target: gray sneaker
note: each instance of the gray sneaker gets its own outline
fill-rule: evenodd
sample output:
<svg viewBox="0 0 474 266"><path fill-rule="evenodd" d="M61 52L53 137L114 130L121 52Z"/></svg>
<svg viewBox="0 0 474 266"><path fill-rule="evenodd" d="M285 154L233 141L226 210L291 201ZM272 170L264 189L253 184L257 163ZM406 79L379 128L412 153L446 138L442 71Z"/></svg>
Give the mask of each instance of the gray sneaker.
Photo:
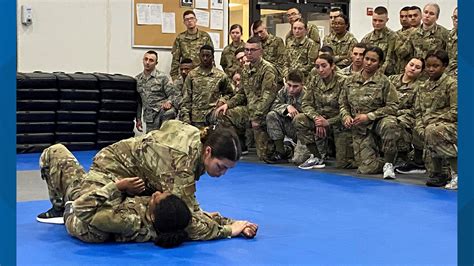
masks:
<svg viewBox="0 0 474 266"><path fill-rule="evenodd" d="M310 156L305 162L298 166L298 168L307 170L310 169L314 169L312 168L318 169L325 168L325 165L324 160L318 158L311 154Z"/></svg>
<svg viewBox="0 0 474 266"><path fill-rule="evenodd" d="M458 174L456 173L452 173L451 176L452 177L450 182L445 186L446 189L451 190L457 190L458 188Z"/></svg>
<svg viewBox="0 0 474 266"><path fill-rule="evenodd" d="M383 178L386 179L396 179L396 178L393 165L392 163L385 163L385 165L383 167Z"/></svg>

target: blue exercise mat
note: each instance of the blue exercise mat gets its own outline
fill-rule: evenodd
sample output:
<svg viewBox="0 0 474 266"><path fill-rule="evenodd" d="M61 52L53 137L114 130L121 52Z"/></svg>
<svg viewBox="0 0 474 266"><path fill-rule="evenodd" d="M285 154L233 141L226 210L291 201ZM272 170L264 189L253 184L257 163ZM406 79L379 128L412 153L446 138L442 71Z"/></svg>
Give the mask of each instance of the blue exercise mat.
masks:
<svg viewBox="0 0 474 266"><path fill-rule="evenodd" d="M260 225L257 237L251 240L239 238L205 242L187 242L176 249L162 249L150 243L104 244L86 244L67 235L64 226L37 223L34 216L50 207L49 201L17 202L17 265L108 265L167 264L190 265L219 264L224 265L293 264L428 264L455 265L457 261L457 193L440 189L398 183L394 181L375 180L281 167L241 162L218 180L204 175L198 183L197 196L202 208L208 211L218 211L222 214L237 219L246 219Z"/></svg>

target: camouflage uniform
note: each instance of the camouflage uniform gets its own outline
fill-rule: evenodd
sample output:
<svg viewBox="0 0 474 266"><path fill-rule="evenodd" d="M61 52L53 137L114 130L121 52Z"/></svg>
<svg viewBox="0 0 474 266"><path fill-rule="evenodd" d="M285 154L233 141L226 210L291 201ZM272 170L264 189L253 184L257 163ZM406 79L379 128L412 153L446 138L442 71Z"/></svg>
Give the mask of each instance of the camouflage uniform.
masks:
<svg viewBox="0 0 474 266"><path fill-rule="evenodd" d="M212 41L208 33L204 31L198 30L196 34L190 34L186 31L179 34L176 38L172 48L172 61L170 74L173 79L177 79L179 76L179 70L180 60L184 58L188 58L192 60L194 68L200 65L199 51L202 46L207 44L208 45L213 46Z"/></svg>
<svg viewBox="0 0 474 266"><path fill-rule="evenodd" d="M302 99L305 94L305 90L302 90L298 97L289 97L287 89L288 88L284 87L279 90L276 98L272 105L271 110L266 116L266 120L267 130L269 137L273 140L283 140L285 136L289 137L295 142L297 141L295 128L294 127L292 118L288 116L287 106L291 105L295 108L301 113L302 112L301 103Z"/></svg>
<svg viewBox="0 0 474 266"><path fill-rule="evenodd" d="M446 73L450 75L453 75L453 77L457 78L458 72L457 60L458 54L458 46L457 48L458 37L457 30L458 29L454 28L450 31L447 46L447 50L449 57L449 65L447 69L446 68Z"/></svg>
<svg viewBox="0 0 474 266"><path fill-rule="evenodd" d="M286 69L287 70L283 73L285 77L289 72L289 71L297 69L303 72L303 73L306 80L311 70L318 55L319 46L312 40L305 36L300 42L295 38L287 44Z"/></svg>
<svg viewBox="0 0 474 266"><path fill-rule="evenodd" d="M214 67L210 70L207 70L201 67L199 67L190 71L184 83L184 92L181 110L181 120L185 122L199 127L208 125L213 122L210 117L211 113L214 109L218 101L224 102L233 95L233 90L231 81L223 71Z"/></svg>
<svg viewBox="0 0 474 266"><path fill-rule="evenodd" d="M427 31L423 30L423 25L416 29L412 30L408 38L403 45L398 48L398 54L402 57L418 57L425 58L429 50L446 50L449 33L447 29L440 25L436 24L433 28Z"/></svg>
<svg viewBox="0 0 474 266"><path fill-rule="evenodd" d="M348 168L354 166L354 153L352 147L351 132L343 127L339 113L339 96L344 87L345 77L334 72L333 77L329 83L325 84L321 78L312 80L314 81L308 85L308 90L302 100L302 107L304 114L296 115L295 122L298 138L305 145L315 142L315 118L319 116L323 117L329 122L328 137L334 135L334 140L336 152L336 167L341 168ZM327 138L318 143L318 149L322 155L326 153L327 142Z"/></svg>
<svg viewBox="0 0 474 266"><path fill-rule="evenodd" d="M139 103L137 110L137 119L141 121L142 113L142 104L143 106L143 120L146 124L146 131L148 132L152 130L159 129L162 123L167 120L172 119L176 117L181 95L177 89L175 88L169 75L168 75L156 69L147 77L143 72L136 76L137 82L137 90L140 96L141 101ZM167 110L163 110L160 105L169 100L173 107Z"/></svg>
<svg viewBox="0 0 474 266"><path fill-rule="evenodd" d="M352 66L352 62L350 65L342 69L341 70L339 73L345 76L349 76L353 75Z"/></svg>
<svg viewBox="0 0 474 266"><path fill-rule="evenodd" d="M270 62L275 67L278 72L279 76L277 76L278 82L282 82L282 75L284 74L286 50L283 41L280 37L273 36L272 34L268 34L268 38L264 41L262 41L263 57L266 61Z"/></svg>
<svg viewBox="0 0 474 266"><path fill-rule="evenodd" d="M384 53L384 62L380 69L384 73L388 75L394 74L394 70L395 62L393 56L395 42L397 38L395 32L385 26L382 30L378 31L373 31L364 36L360 43L364 43L381 48Z"/></svg>
<svg viewBox="0 0 474 266"><path fill-rule="evenodd" d="M386 76L377 71L372 77L367 80L364 79L361 73L354 74L347 79L340 96L340 113L342 121L349 116L354 118L358 114L367 114L369 121L352 127L353 146L355 158L358 165L358 172L364 174L373 174L381 172L385 162L380 156L377 141L381 140L382 152L387 153L392 153L397 151L397 142L400 135L395 115L398 105L398 96L395 88L390 82Z"/></svg>
<svg viewBox="0 0 474 266"><path fill-rule="evenodd" d="M175 88L180 94L182 97L184 94L184 80L181 75L180 75L178 79L174 80L174 84ZM181 100L182 102L182 98L181 96ZM181 102L180 103L181 105Z"/></svg>
<svg viewBox="0 0 474 266"><path fill-rule="evenodd" d="M414 29L412 28L408 28L410 29L401 29L395 32L396 36L396 39L394 49L394 61L395 63L394 74L404 73L405 67L411 58L411 56L406 54L402 56L400 53L400 48L408 39L411 33Z"/></svg>
<svg viewBox="0 0 474 266"><path fill-rule="evenodd" d="M270 109L277 95L278 87L276 82L277 72L274 66L262 58L259 62L243 70L241 81L241 89L230 99L227 102L229 110L227 110L226 115L222 118L222 122L237 127L244 124L249 125L249 121L255 121L261 125L257 128L253 128L257 152L257 156L262 160L267 158L273 151L273 144L269 138L267 133L265 124L266 116ZM246 115L248 115L247 121L244 123Z"/></svg>
<svg viewBox="0 0 474 266"><path fill-rule="evenodd" d="M409 152L411 149L413 130L415 124L414 115L413 111L416 94L416 89L421 85L421 81L413 81L409 83L403 83L402 78L404 74L397 74L389 77L390 82L394 85L398 95L399 103L396 117L399 126L400 134L398 145L398 152Z"/></svg>
<svg viewBox="0 0 474 266"><path fill-rule="evenodd" d="M225 73L230 77L228 78L232 78L234 74L240 70L240 64L235 55L235 51L240 48L244 48L245 43L246 42L242 41L241 42L236 45L238 46L236 46L232 43L226 46L223 50L221 56L220 64Z"/></svg>
<svg viewBox="0 0 474 266"><path fill-rule="evenodd" d="M332 32L324 38L324 43L332 48L334 52L334 60L336 65L341 68L344 68L351 64L351 55L353 47L359 42L357 40L352 33L348 32L341 38L338 38L334 32Z"/></svg>
<svg viewBox="0 0 474 266"><path fill-rule="evenodd" d="M94 179L88 181L88 175L70 151L61 144L56 144L44 150L40 158L41 176L46 180L51 201L54 208L64 208L65 201L72 200L73 213L66 218L65 225L69 234L85 242L90 242L94 243L110 241L121 242L143 242L153 240L156 236L152 221L147 213L150 197L125 197L117 188L115 182Z"/></svg>
<svg viewBox="0 0 474 266"><path fill-rule="evenodd" d="M313 24L307 24L307 32L306 36L310 39L314 41L317 45L318 49L318 51L321 43L319 32L319 30L317 26ZM289 42L293 41L294 37L291 29L287 34L285 38L285 42L288 46Z"/></svg>
<svg viewBox="0 0 474 266"><path fill-rule="evenodd" d="M415 147L422 149L423 145L430 152L432 157L441 158L457 158L457 81L445 73L436 81L429 80L422 84L418 89L415 104L415 114L416 120L414 142Z"/></svg>

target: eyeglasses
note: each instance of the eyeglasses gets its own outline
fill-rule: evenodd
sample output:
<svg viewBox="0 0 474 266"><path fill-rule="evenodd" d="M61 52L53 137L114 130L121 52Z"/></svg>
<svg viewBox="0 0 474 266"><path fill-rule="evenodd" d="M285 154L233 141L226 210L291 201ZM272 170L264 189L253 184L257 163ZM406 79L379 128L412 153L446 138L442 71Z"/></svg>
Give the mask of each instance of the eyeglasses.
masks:
<svg viewBox="0 0 474 266"><path fill-rule="evenodd" d="M185 22L190 21L196 20L196 18L194 17L190 17L192 18L184 18L184 20Z"/></svg>
<svg viewBox="0 0 474 266"><path fill-rule="evenodd" d="M252 53L257 51L261 49L259 48L246 48L243 50L247 53Z"/></svg>

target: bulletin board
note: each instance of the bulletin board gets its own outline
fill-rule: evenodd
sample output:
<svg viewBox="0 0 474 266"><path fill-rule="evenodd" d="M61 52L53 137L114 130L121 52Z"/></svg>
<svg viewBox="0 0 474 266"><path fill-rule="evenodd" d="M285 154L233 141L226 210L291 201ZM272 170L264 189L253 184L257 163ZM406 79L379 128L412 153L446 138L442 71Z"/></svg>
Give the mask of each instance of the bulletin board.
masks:
<svg viewBox="0 0 474 266"><path fill-rule="evenodd" d="M139 47L162 48L171 48L178 34L185 31L186 28L183 22L183 13L187 10L193 10L196 4L196 0L193 1L193 6L187 6L183 7L179 4L181 0L133 0L132 15L133 24L132 35L132 47ZM162 25L139 25L137 14L137 4L163 4L163 12L171 12L175 13L175 33L163 33L162 29ZM226 45L224 42L224 30L210 29L210 23L209 27L199 26L196 26L202 31L218 33L220 41L218 47L214 45L215 50L222 48ZM225 24L227 13L223 8L222 10L224 14L222 24L224 29L226 29ZM199 9L197 10L211 12L211 0L208 0L208 9Z"/></svg>

